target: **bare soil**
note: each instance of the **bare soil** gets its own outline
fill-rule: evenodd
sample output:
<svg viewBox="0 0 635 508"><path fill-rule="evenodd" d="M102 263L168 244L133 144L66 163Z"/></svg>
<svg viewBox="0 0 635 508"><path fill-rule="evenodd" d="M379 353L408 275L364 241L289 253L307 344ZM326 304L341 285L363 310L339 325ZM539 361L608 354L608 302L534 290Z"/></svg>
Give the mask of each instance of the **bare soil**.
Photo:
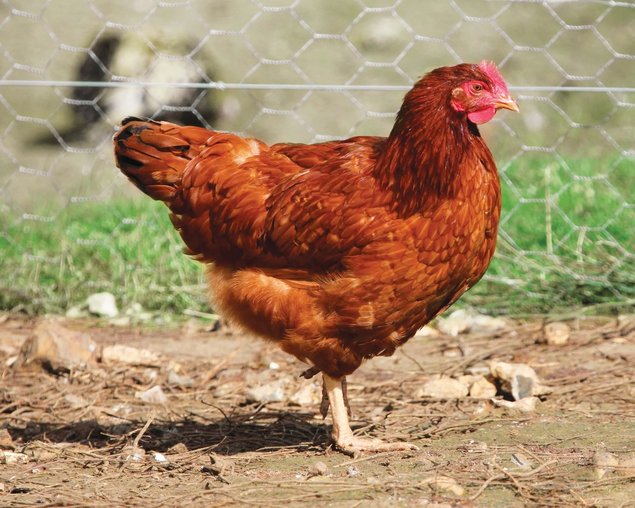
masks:
<svg viewBox="0 0 635 508"><path fill-rule="evenodd" d="M7 365L33 329L35 321L15 315L0 315L0 449L23 454L24 463L0 464L0 506L8 506L305 506L455 506L459 507L568 506L635 506L635 474L631 468L611 468L599 479L593 455L604 451L622 461L635 452L635 327L613 318L571 321L571 339L564 347L541 344L543 321L511 322L501 333L415 338L390 358L375 358L348 379L356 433L391 440L407 440L419 446L418 451L346 456L329 447L329 422L319 415L320 381L298 378L305 366L263 342L237 333L207 331L195 321L171 328L120 328L93 321L65 321L63 326L88 332L100 345L118 343L155 351L164 359L146 366L100 363L65 373L13 369ZM418 388L433 374L461 375L493 359L530 364L552 392L543 396L535 411L526 414L495 406L489 400L417 398ZM168 398L165 404L146 403L134 395L159 384ZM264 387L279 387L272 403L252 393ZM309 383L312 398L298 401L295 395Z"/></svg>

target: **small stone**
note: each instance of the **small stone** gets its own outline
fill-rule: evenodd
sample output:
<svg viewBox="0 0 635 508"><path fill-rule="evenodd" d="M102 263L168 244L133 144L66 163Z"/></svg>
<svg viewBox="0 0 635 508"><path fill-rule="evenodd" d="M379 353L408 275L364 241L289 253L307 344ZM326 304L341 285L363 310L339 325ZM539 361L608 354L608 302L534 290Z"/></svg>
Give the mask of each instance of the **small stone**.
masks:
<svg viewBox="0 0 635 508"><path fill-rule="evenodd" d="M570 335L570 327L565 323L557 322L546 324L543 330L543 342L549 345L554 345L558 346L566 344L568 342Z"/></svg>
<svg viewBox="0 0 635 508"><path fill-rule="evenodd" d="M442 353L444 357L449 358L459 358L463 356L463 354L462 350L458 347L449 347L445 349L444 349Z"/></svg>
<svg viewBox="0 0 635 508"><path fill-rule="evenodd" d="M469 393L470 397L478 399L489 399L496 396L497 390L495 385L485 378L481 377L480 379L474 382L470 388L470 392Z"/></svg>
<svg viewBox="0 0 635 508"><path fill-rule="evenodd" d="M131 365L150 366L160 366L162 362L160 357L156 354L148 350L117 344L115 345L106 346L102 349L101 360L106 363L122 363Z"/></svg>
<svg viewBox="0 0 635 508"><path fill-rule="evenodd" d="M599 448L594 454L593 458L593 462L595 467L594 472L597 479L601 479L608 473L612 472L615 468L619 466L619 462L617 457L603 448Z"/></svg>
<svg viewBox="0 0 635 508"><path fill-rule="evenodd" d="M439 331L447 335L456 336L462 333L466 333L469 329L470 324L467 316L467 312L463 309L460 309L450 314L447 318L438 320L437 326Z"/></svg>
<svg viewBox="0 0 635 508"><path fill-rule="evenodd" d="M527 413L535 411L536 405L539 400L537 397L527 397L520 400L510 401L504 400L492 399L493 404L496 406L519 411L523 413Z"/></svg>
<svg viewBox="0 0 635 508"><path fill-rule="evenodd" d="M271 361L268 366L269 369L274 370L278 370L280 367L278 363L273 361Z"/></svg>
<svg viewBox="0 0 635 508"><path fill-rule="evenodd" d="M309 474L312 476L323 476L327 474L328 472L328 467L324 462L320 461L318 461L310 466L309 469Z"/></svg>
<svg viewBox="0 0 635 508"><path fill-rule="evenodd" d="M507 325L506 321L501 318L497 318L481 314L471 309L458 309L450 314L447 318L439 320L438 327L439 331L447 335L456 336L462 333L472 332L475 333L492 333L504 329Z"/></svg>
<svg viewBox="0 0 635 508"><path fill-rule="evenodd" d="M438 337L441 333L436 329L431 326L427 325L417 330L414 337L433 338Z"/></svg>
<svg viewBox="0 0 635 508"><path fill-rule="evenodd" d="M268 402L275 402L282 401L284 398L283 382L280 380L271 383L251 388L247 391L246 396L249 401L265 403Z"/></svg>
<svg viewBox="0 0 635 508"><path fill-rule="evenodd" d="M415 397L428 397L444 399L460 398L468 396L468 387L459 381L455 379L447 377L433 377L426 382L418 391Z"/></svg>
<svg viewBox="0 0 635 508"><path fill-rule="evenodd" d="M0 463L8 465L25 464L29 462L29 457L25 454L11 451L3 450L5 451L0 450Z"/></svg>
<svg viewBox="0 0 635 508"><path fill-rule="evenodd" d="M356 477L360 475L360 472L356 467L352 466L348 466L346 470L347 476L352 477Z"/></svg>
<svg viewBox="0 0 635 508"><path fill-rule="evenodd" d="M88 309L90 313L101 317L107 317L111 318L116 317L119 313L116 303L116 300L113 294L106 292L96 293L89 296L86 301L88 305Z"/></svg>
<svg viewBox="0 0 635 508"><path fill-rule="evenodd" d="M156 385L149 389L144 391L136 392L135 397L147 403L154 404L167 404L168 400L160 385Z"/></svg>
<svg viewBox="0 0 635 508"><path fill-rule="evenodd" d="M289 397L289 402L301 406L313 406L319 404L321 400L322 391L321 388L314 383L306 383L297 391Z"/></svg>
<svg viewBox="0 0 635 508"><path fill-rule="evenodd" d="M32 335L24 342L17 359L13 365L14 368L30 368L34 367L43 368L52 372L69 371L74 368L83 367L96 361L98 346L88 334L68 329L53 320L46 319L40 322L35 328Z"/></svg>
<svg viewBox="0 0 635 508"><path fill-rule="evenodd" d="M159 373L156 368L145 368L143 371L143 375L144 379L147 384L154 384L157 379L159 375Z"/></svg>
<svg viewBox="0 0 635 508"><path fill-rule="evenodd" d="M435 475L424 479L420 482L424 485L429 485L432 489L436 490L450 493L456 496L462 496L464 493L464 489L459 485L455 479L448 477L439 475Z"/></svg>
<svg viewBox="0 0 635 508"><path fill-rule="evenodd" d="M523 454L518 452L511 455L511 462L519 468L523 470L530 470L532 467L532 462Z"/></svg>
<svg viewBox="0 0 635 508"><path fill-rule="evenodd" d="M533 369L529 366L525 364L519 364L494 361L490 362L491 375L501 381L501 387L505 392L510 394L516 400L546 393L549 393L549 389L541 385L539 378Z"/></svg>
<svg viewBox="0 0 635 508"><path fill-rule="evenodd" d="M153 458L156 462L161 463L167 463L168 461L168 459L162 453L156 452L153 454Z"/></svg>
<svg viewBox="0 0 635 508"><path fill-rule="evenodd" d="M184 443L177 443L169 448L167 451L168 454L179 454L186 453L189 451L187 447Z"/></svg>
<svg viewBox="0 0 635 508"><path fill-rule="evenodd" d="M146 452L143 448L131 446L125 446L122 452L124 461L129 462L142 462L146 456Z"/></svg>

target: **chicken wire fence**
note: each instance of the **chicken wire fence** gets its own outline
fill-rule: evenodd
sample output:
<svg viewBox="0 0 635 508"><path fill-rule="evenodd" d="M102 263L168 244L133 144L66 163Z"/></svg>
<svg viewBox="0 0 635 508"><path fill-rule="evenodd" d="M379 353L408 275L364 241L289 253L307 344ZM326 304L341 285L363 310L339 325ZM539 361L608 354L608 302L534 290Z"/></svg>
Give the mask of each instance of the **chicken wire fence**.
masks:
<svg viewBox="0 0 635 508"><path fill-rule="evenodd" d="M0 264L0 305L60 311L94 291L111 290L124 303L138 302L157 307L204 307L199 269L179 255L180 246L161 209L139 199L114 166L111 151L112 130L124 116L135 115L196 124L276 141L315 142L361 134L388 134L405 91L427 70L464 61L495 60L519 100L521 115L502 112L482 129L498 163L504 191L504 205L496 261L470 298L475 305L493 304L495 311L547 310L573 304L632 305L634 295L635 161L635 4L620 1L452 0L447 1L389 0L4 0L0 9Z"/></svg>

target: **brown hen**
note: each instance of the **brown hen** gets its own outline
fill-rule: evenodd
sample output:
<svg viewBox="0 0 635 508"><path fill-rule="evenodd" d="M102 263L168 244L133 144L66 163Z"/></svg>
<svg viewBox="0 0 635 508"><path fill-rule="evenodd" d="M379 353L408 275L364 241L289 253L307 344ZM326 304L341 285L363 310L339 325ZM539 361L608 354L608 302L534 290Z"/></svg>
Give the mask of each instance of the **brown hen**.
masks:
<svg viewBox="0 0 635 508"><path fill-rule="evenodd" d="M413 445L356 438L350 429L341 384L364 360L379 355L390 355L421 327L449 306L483 276L494 253L501 202L499 179L492 156L476 126L491 119L499 108L518 110L493 62L439 68L426 75L407 93L390 136L354 138L311 145L279 144L269 146L258 140L200 128L127 118L114 139L117 165L143 192L169 206L172 220L187 246L187 253L206 265L213 304L222 314L251 332L275 342L284 350L322 373L333 416L333 440L344 451L406 449Z"/></svg>

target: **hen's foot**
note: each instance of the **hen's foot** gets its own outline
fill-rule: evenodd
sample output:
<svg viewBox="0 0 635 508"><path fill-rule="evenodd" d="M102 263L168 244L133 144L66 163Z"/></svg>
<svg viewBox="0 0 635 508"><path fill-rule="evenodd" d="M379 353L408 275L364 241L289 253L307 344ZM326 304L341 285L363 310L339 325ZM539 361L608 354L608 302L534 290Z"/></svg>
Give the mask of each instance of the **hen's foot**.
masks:
<svg viewBox="0 0 635 508"><path fill-rule="evenodd" d="M333 427L332 438L336 448L348 454L353 455L363 452L379 452L409 450L414 450L419 449L414 445L405 442L385 443L378 439L370 439L360 438L353 435L348 419L347 403L345 403L345 378L337 379L323 373L324 384L332 412L333 422Z"/></svg>
<svg viewBox="0 0 635 508"><path fill-rule="evenodd" d="M361 438L353 436L348 436L338 439L333 435L333 440L336 448L346 454L355 456L363 452L378 452L399 451L418 450L418 446L405 442L386 442L373 438Z"/></svg>

